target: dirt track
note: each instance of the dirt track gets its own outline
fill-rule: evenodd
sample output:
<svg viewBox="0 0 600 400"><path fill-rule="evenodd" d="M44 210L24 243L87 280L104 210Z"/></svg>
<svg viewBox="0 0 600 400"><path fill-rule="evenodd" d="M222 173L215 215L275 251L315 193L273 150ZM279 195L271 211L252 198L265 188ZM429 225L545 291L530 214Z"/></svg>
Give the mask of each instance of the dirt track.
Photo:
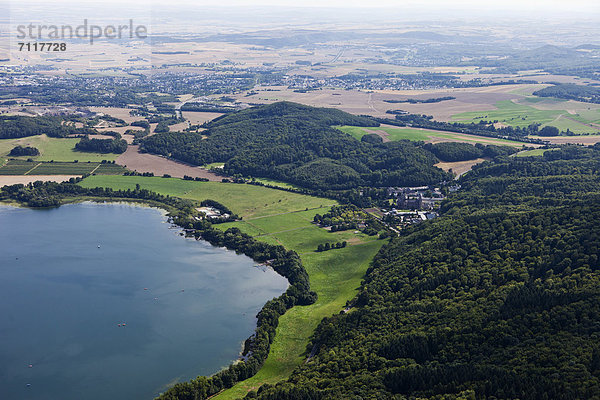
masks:
<svg viewBox="0 0 600 400"><path fill-rule="evenodd" d="M116 163L127 167L127 168L141 173L146 172L151 172L158 177L168 173L170 176L182 178L185 174L192 177L206 178L212 181L221 181L222 177L215 174L205 169L151 154L145 153L139 153L137 145L130 145L125 153L122 154L117 158Z"/></svg>
<svg viewBox="0 0 600 400"><path fill-rule="evenodd" d="M71 178L80 177L80 175L2 175L0 178L0 187L5 185L24 184L28 184L37 181L43 181L62 182L67 181Z"/></svg>
<svg viewBox="0 0 600 400"><path fill-rule="evenodd" d="M568 136L546 137L533 137L548 141L553 144L566 144L570 143L586 145L593 145L600 142L600 135L578 135L574 136Z"/></svg>

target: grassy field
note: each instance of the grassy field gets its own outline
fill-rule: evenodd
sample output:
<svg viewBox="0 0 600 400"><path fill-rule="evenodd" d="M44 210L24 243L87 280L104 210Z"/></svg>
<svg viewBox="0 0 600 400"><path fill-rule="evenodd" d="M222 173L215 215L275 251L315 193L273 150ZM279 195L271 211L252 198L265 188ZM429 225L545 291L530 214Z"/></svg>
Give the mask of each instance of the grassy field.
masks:
<svg viewBox="0 0 600 400"><path fill-rule="evenodd" d="M563 100L553 99L544 99L533 97L522 100L524 104L518 104L510 100L500 101L495 104L497 109L486 111L467 112L454 115L452 120L459 122L478 122L481 120L492 121L496 120L505 124L517 127L525 127L533 123L538 123L544 126L549 125L557 127L562 131L568 129L578 134L599 132L599 129L585 125L600 120L600 113L597 109L581 110L575 110L579 112L571 113L565 110L555 109L539 109L527 104L535 105L543 102L545 105L567 103Z"/></svg>
<svg viewBox="0 0 600 400"><path fill-rule="evenodd" d="M525 143L515 141L469 135L457 133L436 131L423 129L406 128L398 127L388 127L368 128L349 126L338 126L336 128L354 137L359 140L363 136L370 133L369 131L379 131L384 132L389 140L394 141L402 140L423 141L445 141L464 142L473 144L478 143L504 145L519 147Z"/></svg>
<svg viewBox="0 0 600 400"><path fill-rule="evenodd" d="M384 243L373 237L351 231L337 232L330 232L311 223L316 213L323 213L323 210L309 210L256 218L249 218L242 221L218 225L221 230L235 226L258 239L271 243L278 243L299 253L310 278L311 288L318 293L318 300L314 305L293 308L281 317L269 357L258 374L215 397L215 399L235 399L243 397L249 391L257 388L264 383L274 384L288 377L295 368L305 360L308 339L318 324L323 318L334 314L343 309L347 301L354 297L361 280L372 258ZM319 253L314 251L320 243L334 243L347 240L349 247Z"/></svg>
<svg viewBox="0 0 600 400"><path fill-rule="evenodd" d="M290 188L294 189L299 187L292 184L275 180L266 178L255 178L255 180L264 184L267 185L285 188Z"/></svg>
<svg viewBox="0 0 600 400"><path fill-rule="evenodd" d="M268 358L258 374L215 397L215 399L233 399L243 397L249 390L254 389L265 383L273 384L287 378L295 368L305 360L305 353L309 338L318 324L323 318L339 312L345 307L346 302L354 297L371 260L385 242L373 237L351 231L332 233L311 223L316 213L324 214L335 201L257 186L214 182L197 182L168 178L157 178L114 176L91 176L80 183L87 187L105 186L115 189L135 188L136 185L165 194L198 200L209 198L221 202L243 217L242 221L216 225L220 230L236 227L262 241L274 244L280 244L299 253L310 277L311 289L318 293L318 301L312 305L293 308L280 318L275 338ZM315 252L319 243L334 243L347 240L348 247L324 252Z"/></svg>
<svg viewBox="0 0 600 400"><path fill-rule="evenodd" d="M334 314L343 309L347 301L354 297L361 280L372 258L384 243L361 233L356 234L350 231L332 233L311 223L315 214L322 210L311 210L258 218L219 225L220 230L235 226L258 239L271 243L276 242L299 253L310 278L311 288L318 293L318 300L314 305L293 308L281 317L269 357L257 375L218 395L214 399L235 399L243 397L250 390L256 389L264 383L274 384L288 377L295 368L305 360L308 339L318 324L323 318ZM333 242L348 241L348 247L319 253L314 250L321 243Z"/></svg>
<svg viewBox="0 0 600 400"><path fill-rule="evenodd" d="M122 174L125 170L123 167L115 164L104 164L97 162L81 162L77 163L69 162L51 162L29 161L17 159L7 161L9 162L0 167L0 175L81 175L91 173L102 175L113 175Z"/></svg>
<svg viewBox="0 0 600 400"><path fill-rule="evenodd" d="M23 159L31 158L37 161L56 161L71 162L77 160L80 162L99 162L103 160L107 160L111 161L117 158L118 154L106 154L82 152L74 150L75 144L79 142L80 138L51 138L45 135L34 136L16 139L0 139L0 157L5 156L17 145L35 147L40 151L41 155L33 157L20 157Z"/></svg>
<svg viewBox="0 0 600 400"><path fill-rule="evenodd" d="M221 168L226 164L222 162L216 162L214 163L206 164L201 167L208 169L213 168Z"/></svg>
<svg viewBox="0 0 600 400"><path fill-rule="evenodd" d="M320 253L305 254L301 256L304 265L310 276L311 288L317 292L319 297L315 305L294 307L280 318L275 338L268 358L259 372L253 377L242 382L214 397L219 400L242 398L250 390L256 389L264 383L274 384L288 377L294 369L306 359L306 349L309 337L322 319L337 313L344 308L346 301L354 297L361 280L372 258L382 246L383 241L371 241L362 245L350 246L344 249L336 250Z"/></svg>
<svg viewBox="0 0 600 400"><path fill-rule="evenodd" d="M335 201L252 185L215 182L204 182L186 181L175 178L143 177L127 176L93 176L83 180L82 185L88 187L111 187L117 189L134 189L136 184L140 184L141 187L164 194L197 200L212 199L227 205L231 210L245 219L248 218L287 213L291 211L310 209L329 206L337 203Z"/></svg>
<svg viewBox="0 0 600 400"><path fill-rule="evenodd" d="M587 126L587 122L582 118L578 118L584 121L584 123L580 123L575 120L574 115L564 115L560 114L557 118L550 122L545 125L552 125L557 128L561 131L565 131L568 129L578 135L585 134L600 132L600 128L595 128Z"/></svg>
<svg viewBox="0 0 600 400"><path fill-rule="evenodd" d="M577 120L581 122L587 122L585 123L592 122L590 123L600 124L600 109L591 109L591 106L589 109L579 110L578 109L577 114L571 116L572 118Z"/></svg>
<svg viewBox="0 0 600 400"><path fill-rule="evenodd" d="M318 213L323 214L328 208L303 211L296 211L283 214L254 218L246 218L242 221L217 225L220 229L225 229L234 226L246 233L262 240L271 238L278 243L296 251L301 254L314 252L320 243L334 243L345 241L351 244L363 244L377 239L373 237L351 231L332 232L318 227L312 223L314 215Z"/></svg>
<svg viewBox="0 0 600 400"><path fill-rule="evenodd" d="M545 152L549 151L551 151L554 149L540 149L542 148L538 149L522 151L518 153L514 154L514 157L523 157L542 156Z"/></svg>

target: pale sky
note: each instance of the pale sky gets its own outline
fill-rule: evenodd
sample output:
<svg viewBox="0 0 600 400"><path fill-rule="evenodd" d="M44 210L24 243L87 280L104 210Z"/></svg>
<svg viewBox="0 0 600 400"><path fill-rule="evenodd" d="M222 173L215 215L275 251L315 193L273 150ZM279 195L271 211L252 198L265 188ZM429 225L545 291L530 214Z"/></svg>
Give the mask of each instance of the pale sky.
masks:
<svg viewBox="0 0 600 400"><path fill-rule="evenodd" d="M262 5L300 7L337 7L388 8L417 6L421 8L457 8L472 7L476 8L529 9L574 9L588 9L592 11L598 11L600 7L598 0L495 0L488 1L484 0L453 0L449 1L437 0L308 0L213 0L202 0L190 2L189 0L170 0L168 4L188 4L212 6L255 6ZM52 0L52 2L100 3L143 4L165 4L163 0L130 0L126 1L120 0ZM40 0L11 0L7 2L30 3L39 3Z"/></svg>
<svg viewBox="0 0 600 400"><path fill-rule="evenodd" d="M203 8L215 10L221 7L235 12L244 7L266 6L273 7L273 11L286 13L285 7L303 7L309 13L313 10L320 13L319 8L328 7L347 11L353 14L360 13L361 8L365 10L365 17L384 14L390 9L390 17L402 15L408 18L414 17L423 18L430 16L435 19L462 19L473 20L477 18L505 18L542 20L546 18L553 20L588 21L600 20L600 1L596 0L427 0L167 0L4 0L0 0L0 4L8 4L14 9L27 10L35 5L39 9L38 16L46 15L46 8L58 13L71 14L79 12L90 13L90 8L101 10L101 14L119 14L128 10L138 10L158 13L162 10L169 11L168 14L188 12L192 15L202 14ZM373 10L373 15L366 13L367 8ZM27 18L34 18L29 13ZM326 14L318 14L326 18ZM290 16L295 15L292 10Z"/></svg>

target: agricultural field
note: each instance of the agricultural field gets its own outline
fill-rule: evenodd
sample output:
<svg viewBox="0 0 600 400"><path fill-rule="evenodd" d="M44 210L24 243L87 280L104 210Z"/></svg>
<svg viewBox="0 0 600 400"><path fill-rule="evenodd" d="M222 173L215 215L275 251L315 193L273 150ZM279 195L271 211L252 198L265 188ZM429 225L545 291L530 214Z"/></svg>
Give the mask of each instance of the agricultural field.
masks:
<svg viewBox="0 0 600 400"><path fill-rule="evenodd" d="M600 126L594 126L600 119L600 108L589 106L584 109L566 109L572 106L565 100L547 98L529 97L519 101L511 100L498 101L495 105L495 109L484 111L476 111L457 114L452 117L452 121L468 123L482 121L498 121L507 125L518 127L525 127L533 123L538 123L543 126L552 125L564 132L568 129L577 134L587 134L599 132ZM560 110L557 105L566 107ZM580 108L583 103L571 102L578 103Z"/></svg>
<svg viewBox="0 0 600 400"><path fill-rule="evenodd" d="M269 87L256 87L247 93L242 93L235 96L240 102L267 103L285 100L317 107L327 107L340 109L358 115L364 114L384 118L392 117L386 111L400 109L411 113L431 115L437 120L444 121L476 122L482 119L499 121L514 126L526 126L535 122L554 125L563 130L569 129L578 134L600 131L600 109L598 105L573 101L533 96L532 93L549 85L547 84L514 84L438 90L384 90L364 91L356 90L348 91L329 88L303 93L296 92L286 87L279 86ZM410 99L425 99L450 96L456 98L436 103L390 103L390 101L402 101ZM587 124L599 124L596 128Z"/></svg>
<svg viewBox="0 0 600 400"><path fill-rule="evenodd" d="M37 181L48 182L63 182L68 181L72 178L76 178L80 175L0 175L0 187L7 185L21 184L26 185Z"/></svg>
<svg viewBox="0 0 600 400"><path fill-rule="evenodd" d="M72 162L76 160L80 162L99 162L103 160L112 161L117 158L117 154L108 154L81 152L75 150L75 144L79 142L80 138L52 138L45 135L34 136L15 139L0 139L0 157L6 157L13 148L18 145L23 146L29 146L37 148L41 154L33 157L27 156L20 158L25 159L31 158L36 161L51 161Z"/></svg>
<svg viewBox="0 0 600 400"><path fill-rule="evenodd" d="M240 102L265 103L286 100L317 107L326 107L335 108L358 115L368 115L384 118L392 117L385 112L389 110L401 109L411 113L431 115L437 120L448 121L456 114L473 111L482 111L492 109L497 102L521 98L547 86L543 84L515 84L462 88L415 90L345 90L330 88L323 88L319 90L305 92L297 92L285 86L274 86L264 87L258 86L247 92L234 95ZM388 101L402 101L410 99L425 99L442 97L452 96L456 99L433 103L422 103L418 104L402 103L392 103Z"/></svg>
<svg viewBox="0 0 600 400"><path fill-rule="evenodd" d="M29 162L18 160L10 160L4 164L0 168L0 175L24 175L40 163Z"/></svg>
<svg viewBox="0 0 600 400"><path fill-rule="evenodd" d="M7 163L0 167L0 175L71 175L73 176L93 173L100 175L111 175L122 174L126 170L121 166L112 163L84 162L48 162L30 161L15 159L10 159Z"/></svg>
<svg viewBox="0 0 600 400"><path fill-rule="evenodd" d="M541 139L547 141L552 144L574 144L589 145L593 145L600 142L600 135L581 135L577 136L565 136L545 137L531 136L531 138L537 139Z"/></svg>
<svg viewBox="0 0 600 400"><path fill-rule="evenodd" d="M216 225L221 229L236 227L262 241L273 244L280 244L299 253L310 277L311 289L318 293L318 302L309 306L296 306L281 316L269 357L257 375L218 395L215 399L232 399L242 397L249 390L257 387L264 383L275 383L288 377L294 369L306 359L305 351L311 334L322 319L343 310L347 301L354 297L371 260L385 242L374 237L351 231L331 232L312 224L315 213L324 214L335 201L257 186L227 183L185 181L171 178L114 176L92 176L79 183L86 187L102 186L117 189L135 188L136 183L143 188L165 194L198 200L209 198L221 202L243 217L242 221ZM348 247L324 252L315 252L319 243L334 243L347 240Z"/></svg>
<svg viewBox="0 0 600 400"><path fill-rule="evenodd" d="M96 113L108 115L112 117L118 118L123 120L129 124L137 120L142 119L138 116L133 116L129 113L133 110L128 108L108 107L89 107L91 111ZM128 127L129 130L132 127Z"/></svg>
<svg viewBox="0 0 600 400"><path fill-rule="evenodd" d="M165 174L175 177L182 178L187 175L193 177L207 178L211 181L215 181L220 182L223 178L205 169L164 157L148 153L140 153L138 145L130 145L124 153L119 155L116 159L117 163L126 167L130 170L140 172L151 172L157 176L162 176Z"/></svg>
<svg viewBox="0 0 600 400"><path fill-rule="evenodd" d="M421 141L433 143L444 142L464 142L473 144L478 143L486 144L503 145L518 147L523 146L525 143L510 140L491 138L482 136L471 135L415 128L408 128L389 126L383 126L375 128L370 128L347 126L335 127L338 129L358 139L367 134L376 134L382 137L386 141L410 140L415 141Z"/></svg>
<svg viewBox="0 0 600 400"><path fill-rule="evenodd" d="M445 171L450 171L456 174L456 180L462 175L471 170L473 166L481 163L487 160L484 158L478 158L474 160L461 161L453 162L440 162L434 165Z"/></svg>
<svg viewBox="0 0 600 400"><path fill-rule="evenodd" d="M186 111L182 111L182 117L187 120L190 124L194 125L198 125L212 120L224 114L220 113L204 112Z"/></svg>

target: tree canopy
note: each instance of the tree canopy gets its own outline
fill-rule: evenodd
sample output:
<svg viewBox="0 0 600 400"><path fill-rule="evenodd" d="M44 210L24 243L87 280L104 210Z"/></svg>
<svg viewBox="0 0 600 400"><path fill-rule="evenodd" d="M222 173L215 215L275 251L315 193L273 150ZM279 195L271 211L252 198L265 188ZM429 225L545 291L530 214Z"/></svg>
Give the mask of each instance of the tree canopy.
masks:
<svg viewBox="0 0 600 400"><path fill-rule="evenodd" d="M171 157L197 165L224 162L224 171L232 175L238 174L282 180L313 189L344 189L362 186L407 186L434 183L452 178L449 174L434 166L438 159L420 143L406 141L385 143L359 141L331 126L338 125L373 126L379 125L370 118L352 115L335 109L317 108L286 102L280 102L224 115L206 124L207 130L199 134L174 132L154 135L143 140L141 146L143 150Z"/></svg>

